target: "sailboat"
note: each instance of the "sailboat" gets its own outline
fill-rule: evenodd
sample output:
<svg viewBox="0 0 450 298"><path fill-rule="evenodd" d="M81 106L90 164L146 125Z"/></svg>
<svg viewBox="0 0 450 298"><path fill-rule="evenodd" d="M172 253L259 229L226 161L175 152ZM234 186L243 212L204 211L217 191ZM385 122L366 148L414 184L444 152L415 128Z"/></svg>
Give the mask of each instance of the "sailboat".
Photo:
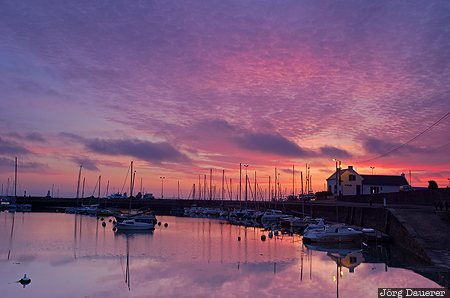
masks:
<svg viewBox="0 0 450 298"><path fill-rule="evenodd" d="M115 226L117 230L153 230L155 223L156 219L155 219L154 215L147 216L142 214L140 215L132 216L131 213L132 197L133 193L134 179L135 175L133 171L133 161L131 161L131 172L130 193L129 212L127 217L122 217L123 221L120 221L119 217L115 217L118 221Z"/></svg>
<svg viewBox="0 0 450 298"><path fill-rule="evenodd" d="M10 212L17 212L15 211L24 212L29 212L33 209L31 204L18 204L17 201L17 182L18 170L17 172L18 164L18 160L16 156L15 158L15 166L14 187L14 195L10 197L4 197L0 198L0 206L1 206L0 210L6 209Z"/></svg>

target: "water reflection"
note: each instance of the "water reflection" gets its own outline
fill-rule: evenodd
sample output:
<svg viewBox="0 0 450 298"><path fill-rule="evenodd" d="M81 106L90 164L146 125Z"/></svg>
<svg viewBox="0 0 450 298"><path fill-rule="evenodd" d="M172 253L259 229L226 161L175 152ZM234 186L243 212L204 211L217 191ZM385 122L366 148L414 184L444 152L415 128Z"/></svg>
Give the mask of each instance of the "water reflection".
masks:
<svg viewBox="0 0 450 298"><path fill-rule="evenodd" d="M437 287L436 283L410 270L398 268L407 264L408 268L416 268L422 264L408 263L404 253L389 247L363 247L302 245L301 237L281 235L261 242L260 236L268 233L259 229L234 226L218 220L166 217L158 217L163 223L167 222L169 227L157 226L153 233L148 231L112 232L112 225L107 218L103 221L93 217L71 214L26 213L23 220L14 220L12 214L0 213L0 239L10 239L10 241L0 241L0 280L15 280L25 272L33 277L33 282L19 294L17 288L0 284L1 297L84 297L137 297L146 296L171 297L207 297L216 292L221 296L254 296L263 297L304 295L314 297L352 297L361 296L376 297L377 286L396 287Z"/></svg>
<svg viewBox="0 0 450 298"><path fill-rule="evenodd" d="M136 237L149 237L153 235L153 230L115 230L113 234L117 237L124 237L126 240L126 254L125 258L126 260L126 264L125 271L123 267L122 256L120 256L120 263L122 270L124 273L125 284L127 285L129 292L131 289L131 284L130 269L131 265L130 254L130 241L131 241Z"/></svg>
<svg viewBox="0 0 450 298"><path fill-rule="evenodd" d="M335 262L336 266L336 273L332 277L333 282L336 284L336 297L339 297L339 284L340 280L344 275L343 267L347 268L349 273L354 273L356 267L360 265L364 260L364 258L361 247L354 243L339 243L335 244L303 244L308 250L315 251L325 252L328 257Z"/></svg>

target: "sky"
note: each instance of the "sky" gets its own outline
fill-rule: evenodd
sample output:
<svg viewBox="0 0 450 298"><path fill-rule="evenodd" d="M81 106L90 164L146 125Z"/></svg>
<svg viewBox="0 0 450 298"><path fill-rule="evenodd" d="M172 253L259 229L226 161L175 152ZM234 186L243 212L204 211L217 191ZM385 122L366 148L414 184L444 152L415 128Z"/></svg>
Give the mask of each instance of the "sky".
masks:
<svg viewBox="0 0 450 298"><path fill-rule="evenodd" d="M213 169L213 184L219 197L224 169L226 180L226 196L236 197L240 163L248 165L248 173L253 182L255 171L260 192L268 191L268 178L273 184L276 167L283 192L292 192L292 166L295 166L295 191L300 192L300 170L305 177L305 165L310 164L313 191L322 191L326 180L334 171L336 158L346 167L352 164L359 174L373 174L394 175L407 174L413 186L428 186L428 180L436 180L440 188L450 184L450 7L447 1L160 1L0 1L0 179L5 193L14 176L14 156L18 158L18 194L43 195L53 188L54 195L75 197L79 168L83 165L82 178L86 179L85 196L94 194L98 177L102 175L101 192L112 191L127 191L129 163L133 160L136 172L135 188L153 193L159 197L164 183L164 197L177 196L179 182L181 195L188 198L194 185ZM389 154L385 154L420 134L417 138Z"/></svg>

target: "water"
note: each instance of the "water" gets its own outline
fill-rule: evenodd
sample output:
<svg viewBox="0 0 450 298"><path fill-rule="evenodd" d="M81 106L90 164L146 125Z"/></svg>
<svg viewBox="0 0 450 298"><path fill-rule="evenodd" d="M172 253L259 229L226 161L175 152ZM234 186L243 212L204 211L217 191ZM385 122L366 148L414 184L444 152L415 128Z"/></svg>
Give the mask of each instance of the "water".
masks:
<svg viewBox="0 0 450 298"><path fill-rule="evenodd" d="M230 225L220 220L170 217L157 217L164 223L168 222L168 227L157 226L153 233L143 232L132 234L113 233L112 224L108 222L105 229L96 218L71 214L45 213L18 213L14 214L2 212L0 216L0 297L211 297L337 297L377 297L377 287L440 287L437 283L410 270L390 267L379 261L385 259L387 263L393 263L392 258L396 258L394 251L379 247L371 249L375 254L361 254L354 248L344 248L352 253L354 272L344 266L339 269L333 257L337 250L329 252L309 249L303 245L300 236L284 236L260 241L260 235L268 233L256 228L248 228ZM25 288L17 282L25 272L32 282ZM14 230L10 229L14 218Z"/></svg>

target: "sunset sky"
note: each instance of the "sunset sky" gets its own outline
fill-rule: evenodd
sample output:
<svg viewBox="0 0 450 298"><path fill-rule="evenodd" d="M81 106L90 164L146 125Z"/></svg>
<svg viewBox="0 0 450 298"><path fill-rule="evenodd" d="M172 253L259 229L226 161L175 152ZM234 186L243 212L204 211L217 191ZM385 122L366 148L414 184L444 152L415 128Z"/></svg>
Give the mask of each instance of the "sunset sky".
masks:
<svg viewBox="0 0 450 298"><path fill-rule="evenodd" d="M137 189L142 177L144 189L160 197L161 176L165 176L164 197L176 195L178 180L184 197L188 197L193 184L213 167L214 185L220 188L223 168L228 181L232 177L234 197L239 175L239 163L247 164L253 180L255 170L260 188L268 189L268 176L278 167L283 191L292 189L292 166L304 172L306 163L310 164L314 192L323 190L325 181L334 171L333 157L341 160L344 167L352 164L360 174L370 174L373 165L375 174L398 175L411 172L413 186L426 186L431 178L441 187L448 185L450 174L450 117L444 117L450 110L450 2L443 1L182 1L0 1L0 179L5 192L8 180L14 178L14 156L19 160L18 194L44 195L52 188L62 196L75 197L79 165L83 165L82 177L86 178L86 196L93 194L97 177L102 174L102 194L106 189L106 181L110 181L109 192L121 190L131 159L135 164ZM376 158L417 136L443 117L442 121L413 141L388 155ZM300 174L295 174L297 193L299 189Z"/></svg>

